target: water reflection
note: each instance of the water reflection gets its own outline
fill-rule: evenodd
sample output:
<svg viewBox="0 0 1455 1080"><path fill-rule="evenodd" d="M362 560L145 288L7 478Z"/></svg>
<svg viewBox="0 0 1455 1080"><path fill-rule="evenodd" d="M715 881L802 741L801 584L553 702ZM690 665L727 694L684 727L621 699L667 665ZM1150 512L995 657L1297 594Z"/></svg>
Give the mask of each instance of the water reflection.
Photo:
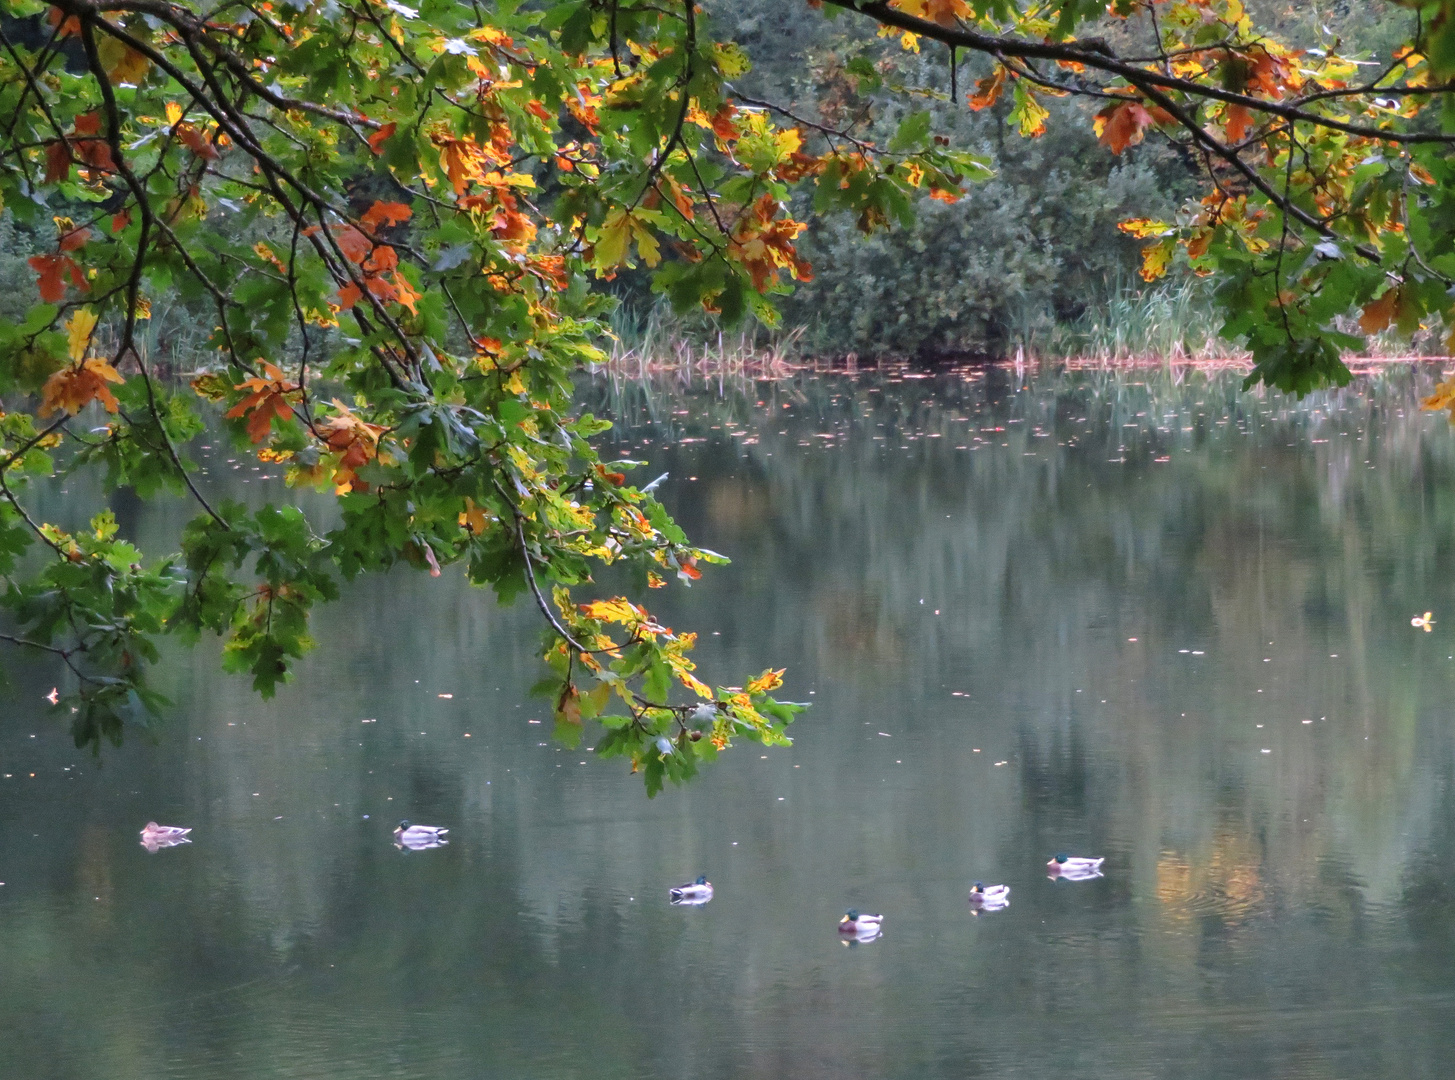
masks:
<svg viewBox="0 0 1455 1080"><path fill-rule="evenodd" d="M623 417L617 436L692 535L736 562L660 599L663 620L701 631L701 671L722 680L786 663L791 698L815 701L786 753L729 755L692 785L648 803L619 766L549 744L543 706L529 699L539 618L443 579L403 571L359 584L322 617L301 681L262 704L205 649L172 657L163 688L179 705L171 726L95 761L73 751L43 698L63 676L39 662L15 672L0 730L1 1076L74 1077L317 1076L1020 1076L1055 1068L1080 1077L1440 1075L1454 1048L1455 885L1455 761L1448 732L1455 650L1446 636L1455 501L1455 442L1444 419L1413 409L1436 372L1391 369L1305 403L1240 393L1231 375L983 370L920 378L908 371L694 389L584 385L587 406ZM180 504L147 500L118 515L143 545L166 546L188 513ZM246 501L278 483L217 448L203 480ZM884 913L893 931L867 948L841 948L828 926L849 909ZM151 859L131 831L150 817L195 823L197 841ZM450 822L449 845L416 856L389 843L400 818ZM1056 851L1106 855L1105 877L1069 885L1045 879ZM974 918L965 900L974 879L1010 884L1016 902L993 918ZM702 873L716 886L711 905L673 908L665 891ZM55 519L80 502L70 490L41 509Z"/></svg>

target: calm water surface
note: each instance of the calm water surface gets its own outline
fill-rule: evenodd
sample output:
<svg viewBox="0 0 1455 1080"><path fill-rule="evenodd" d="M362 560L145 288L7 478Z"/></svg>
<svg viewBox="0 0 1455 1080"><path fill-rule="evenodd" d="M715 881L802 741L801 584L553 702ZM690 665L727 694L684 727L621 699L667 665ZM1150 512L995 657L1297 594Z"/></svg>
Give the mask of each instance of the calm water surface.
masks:
<svg viewBox="0 0 1455 1080"><path fill-rule="evenodd" d="M736 562L658 600L665 621L701 631L700 673L723 683L786 664L789 697L813 702L787 752L740 747L690 786L649 801L620 765L556 747L533 699L539 617L460 583L404 571L357 585L316 621L320 647L271 704L219 672L215 646L174 655L161 678L178 709L153 746L137 738L97 762L76 750L41 698L60 677L44 663L17 672L0 708L0 1078L299 1078L908 1077L1260 1078L1449 1077L1455 1054L1455 717L1455 433L1413 405L1439 372L1394 368L1305 403L1238 393L1236 377L1189 373L1027 373L993 369L920 378L895 373L681 389L595 383L582 390L591 407L617 415L620 451L671 475L659 493L693 536ZM125 530L164 550L188 511L178 503L115 501ZM207 461L213 490L256 500L280 484L217 447ZM1053 884L1042 869L1056 850L1107 856L1104 880ZM388 835L399 817L451 827L447 849L400 853ZM845 948L834 925L847 906L886 914L882 940ZM149 855L136 841L147 819L194 826L194 844ZM972 879L1012 885L1009 909L978 918L965 903ZM668 907L666 888L705 872L718 896L701 910ZM39 508L57 519L74 512L79 486ZM1433 609L1432 634L1409 622Z"/></svg>

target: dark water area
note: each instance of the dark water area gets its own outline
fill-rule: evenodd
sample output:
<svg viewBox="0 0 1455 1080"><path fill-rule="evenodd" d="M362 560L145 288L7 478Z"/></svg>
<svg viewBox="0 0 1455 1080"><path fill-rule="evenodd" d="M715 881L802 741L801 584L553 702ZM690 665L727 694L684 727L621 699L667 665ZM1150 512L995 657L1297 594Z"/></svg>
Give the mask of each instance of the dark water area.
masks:
<svg viewBox="0 0 1455 1080"><path fill-rule="evenodd" d="M619 454L633 458L692 537L735 561L652 597L663 622L699 633L699 675L723 684L786 665L786 697L811 702L787 751L738 746L689 785L649 801L623 766L551 744L548 713L525 692L539 677L540 616L524 603L505 610L449 572L439 579L405 570L354 584L315 620L319 647L272 703L220 672L216 644L171 654L158 680L178 706L165 728L94 759L75 750L44 698L61 673L26 657L0 702L0 1075L6 1079L804 1077L1353 1078L1447 1078L1455 1052L1455 603L1455 431L1416 405L1440 370L1393 366L1306 401L1240 392L1236 374L987 369L648 386L601 379L582 385L583 404L616 417ZM150 550L167 550L189 511L180 501L116 499L121 525ZM218 444L206 460L212 491L259 501L286 489ZM401 817L451 828L447 848L400 852L389 833ZM1051 882L1044 864L1057 851L1107 857L1102 879ZM846 947L835 924L848 906L885 914L882 939ZM192 844L148 854L136 833L148 819L193 827ZM978 916L965 900L972 880L1010 884L1009 907ZM667 888L704 873L717 895L702 908L669 907ZM86 503L79 482L36 506L58 521Z"/></svg>

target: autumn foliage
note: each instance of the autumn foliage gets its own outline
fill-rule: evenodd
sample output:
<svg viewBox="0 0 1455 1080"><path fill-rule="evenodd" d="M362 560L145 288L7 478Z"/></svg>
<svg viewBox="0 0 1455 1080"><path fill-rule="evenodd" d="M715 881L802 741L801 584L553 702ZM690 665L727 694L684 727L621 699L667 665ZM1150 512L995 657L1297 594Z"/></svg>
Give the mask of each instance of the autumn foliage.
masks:
<svg viewBox="0 0 1455 1080"><path fill-rule="evenodd" d="M1033 139L1048 129L1050 96L1091 98L1090 126L1113 156L1160 138L1205 169L1205 195L1166 220L1137 217L1122 228L1144 245L1141 275L1151 282L1176 265L1218 276L1230 332L1248 341L1261 379L1295 391L1348 377L1338 355L1364 332L1402 331L1451 318L1455 192L1443 100L1455 62L1455 0L1423 0L1408 43L1373 72L1334 44L1287 46L1258 31L1238 0L1062 0L1019 6L995 0L823 0L802 9L846 8L879 47L957 57L933 85L893 85L862 55L843 64L872 109L895 96L893 132L871 140L857 119L799 112L740 92L751 59L713 29L710 4L556 1L411 6L391 0L197 8L170 0L62 1L26 12L48 45L8 44L0 69L8 125L0 147L0 201L38 237L34 303L24 321L0 326L0 391L26 403L0 419L0 576L34 543L57 558L8 595L39 648L65 637L79 741L94 744L157 703L145 679L157 634L225 636L224 663L270 694L310 645L309 614L345 578L402 564L529 598L548 621L558 732L569 741L590 721L606 731L597 752L623 754L653 791L741 737L778 744L796 709L771 697L783 675L712 686L693 672L690 633L672 631L631 599L587 599L593 567L626 562L650 585L689 584L722 557L689 541L654 497L630 483L631 463L602 460L592 440L608 425L573 411L571 373L595 359L610 301L599 286L632 271L678 310L776 323L776 299L815 274L800 248L811 214L840 214L866 235L912 221L922 196L952 204L989 171L983 158L936 130L943 108L998 110L1013 131ZM174 556L150 563L99 525L84 542L26 514L17 486L58 467L46 452L60 439L75 444L66 468L103 466L107 484L185 492L198 506ZM338 511L324 527L292 505L213 505L195 483L187 448L212 408L243 448L286 468L290 483L333 488ZM158 378L137 329L161 296L181 298L210 339L187 389ZM955 84L960 59L975 55L975 79Z"/></svg>

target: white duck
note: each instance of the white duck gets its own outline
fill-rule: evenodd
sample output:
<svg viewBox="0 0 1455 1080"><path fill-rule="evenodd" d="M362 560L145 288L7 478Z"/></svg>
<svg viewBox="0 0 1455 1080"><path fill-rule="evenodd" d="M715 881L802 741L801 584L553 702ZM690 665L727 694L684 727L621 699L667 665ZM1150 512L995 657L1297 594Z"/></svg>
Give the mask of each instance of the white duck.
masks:
<svg viewBox="0 0 1455 1080"><path fill-rule="evenodd" d="M1091 858L1070 856L1059 852L1047 865L1048 876L1053 879L1060 878L1071 881L1079 881L1102 877L1101 867L1105 860L1104 857Z"/></svg>
<svg viewBox="0 0 1455 1080"><path fill-rule="evenodd" d="M986 886L977 880L972 886L969 896L969 902L972 907L983 910L996 910L1008 906L1010 890L1009 886L1003 884Z"/></svg>
<svg viewBox="0 0 1455 1080"><path fill-rule="evenodd" d="M854 909L850 909L838 924L839 933L846 936L842 939L845 944L853 944L847 937L851 934L856 942L867 942L875 940L882 933L883 916L879 914L869 914L861 913Z"/></svg>
<svg viewBox="0 0 1455 1080"><path fill-rule="evenodd" d="M670 902L675 905L696 905L705 904L713 898L714 892L712 884L702 875L694 882L689 882L669 890Z"/></svg>
<svg viewBox="0 0 1455 1080"><path fill-rule="evenodd" d="M397 847L419 850L441 846L449 843L444 837L449 828L421 825L412 825L408 820L402 820L393 832Z"/></svg>

